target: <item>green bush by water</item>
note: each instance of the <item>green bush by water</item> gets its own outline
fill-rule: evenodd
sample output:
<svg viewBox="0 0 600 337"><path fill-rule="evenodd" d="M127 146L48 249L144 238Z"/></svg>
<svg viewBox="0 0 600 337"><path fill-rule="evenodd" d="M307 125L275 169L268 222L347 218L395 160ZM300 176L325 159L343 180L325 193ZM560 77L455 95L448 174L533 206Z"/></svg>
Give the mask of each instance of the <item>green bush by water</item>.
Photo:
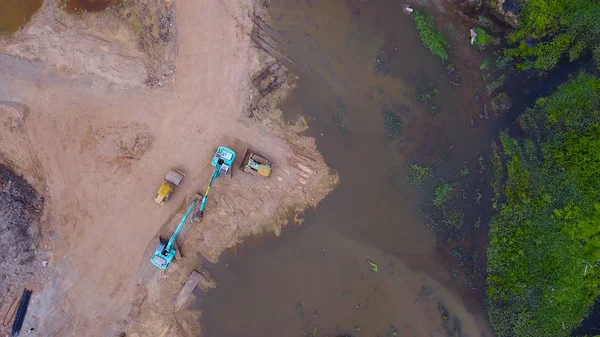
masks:
<svg viewBox="0 0 600 337"><path fill-rule="evenodd" d="M439 92L439 90L433 82L429 80L424 81L419 83L416 90L416 97L418 102L427 106L430 113L434 114L438 112L438 106L434 102L435 97Z"/></svg>
<svg viewBox="0 0 600 337"><path fill-rule="evenodd" d="M407 173L409 181L413 184L418 186L422 186L434 176L434 168L432 165L428 165L422 166L415 163L409 165L407 169Z"/></svg>
<svg viewBox="0 0 600 337"><path fill-rule="evenodd" d="M488 59L484 59L480 64L479 68L482 70L488 69L490 64L489 60Z"/></svg>
<svg viewBox="0 0 600 337"><path fill-rule="evenodd" d="M504 52L500 51L496 51L494 54L494 65L499 69L504 69L513 61L513 57L504 53Z"/></svg>
<svg viewBox="0 0 600 337"><path fill-rule="evenodd" d="M433 205L437 207L438 208L443 209L445 206L446 201L450 198L450 193L451 193L453 189L453 185L449 183L441 183L435 190L434 195L432 201Z"/></svg>
<svg viewBox="0 0 600 337"><path fill-rule="evenodd" d="M426 47L435 55L439 57L444 62L446 62L448 58L448 52L449 44L442 33L436 29L432 15L425 9L416 9L411 15L414 21L421 40Z"/></svg>
<svg viewBox="0 0 600 337"><path fill-rule="evenodd" d="M402 134L403 125L400 119L393 111L389 110L383 110L385 126L386 126L387 138L390 139L396 138Z"/></svg>
<svg viewBox="0 0 600 337"><path fill-rule="evenodd" d="M494 38L486 32L483 28L477 27L474 29L476 34L475 45L482 46L486 46L493 42Z"/></svg>
<svg viewBox="0 0 600 337"><path fill-rule="evenodd" d="M528 138L520 140L513 139L505 133L501 134L502 151L493 161L494 169L507 174L503 184L495 177L494 190L501 187L503 201L490 224L487 252L487 306L492 325L498 337L569 336L587 314L596 297L600 294L600 269L597 261L600 257L600 79L590 75L582 74L559 87L551 96L538 99L534 107L526 111L520 119Z"/></svg>
<svg viewBox="0 0 600 337"><path fill-rule="evenodd" d="M508 36L508 42L514 46L508 51L511 55L521 58L522 62L517 67L521 69L535 68L543 72L553 69L561 59L575 60L585 53L591 52L599 55L595 62L600 66L600 20L600 3L595 0L525 0L523 9L519 15L519 27Z"/></svg>

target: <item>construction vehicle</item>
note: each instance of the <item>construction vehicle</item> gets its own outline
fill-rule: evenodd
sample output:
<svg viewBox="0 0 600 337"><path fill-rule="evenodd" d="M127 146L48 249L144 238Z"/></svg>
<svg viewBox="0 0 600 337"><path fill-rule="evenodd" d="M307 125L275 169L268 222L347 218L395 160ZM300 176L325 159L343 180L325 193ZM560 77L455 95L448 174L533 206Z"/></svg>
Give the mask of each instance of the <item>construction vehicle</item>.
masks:
<svg viewBox="0 0 600 337"><path fill-rule="evenodd" d="M193 217L193 222L200 222L203 217L203 213L206 203L208 199L208 195L211 188L217 177L221 175L227 175L230 171L236 156L236 153L228 147L220 146L217 150L214 157L213 156L212 165L215 169L211 177L208 185L203 197L200 205L199 210Z"/></svg>
<svg viewBox="0 0 600 337"><path fill-rule="evenodd" d="M196 194L191 204L182 218L176 229L167 243L160 240L151 258L151 263L157 267L162 269L166 269L176 255L175 240L180 231L191 213L198 202L201 202L199 210L192 218L193 223L201 221L206 202L208 198L208 194L214 182L218 176L228 174L236 156L234 151L226 147L221 146L217 150L211 165L215 167L204 196Z"/></svg>
<svg viewBox="0 0 600 337"><path fill-rule="evenodd" d="M185 176L186 175L176 170L172 169L167 172L164 178L164 182L160 186L157 191L157 194L154 200L159 204L162 205L167 201L169 201L171 197L173 192L179 185Z"/></svg>
<svg viewBox="0 0 600 337"><path fill-rule="evenodd" d="M239 168L243 171L252 175L259 176L268 177L271 172L271 167L272 163L268 160L250 149L246 148L242 161Z"/></svg>
<svg viewBox="0 0 600 337"><path fill-rule="evenodd" d="M187 219L189 215L193 210L195 206L202 198L202 195L196 194L191 204L182 218L174 232L167 243L164 243L161 239L159 242L151 258L151 263L157 267L162 269L166 269L176 254L175 244L175 240L178 234L182 228Z"/></svg>

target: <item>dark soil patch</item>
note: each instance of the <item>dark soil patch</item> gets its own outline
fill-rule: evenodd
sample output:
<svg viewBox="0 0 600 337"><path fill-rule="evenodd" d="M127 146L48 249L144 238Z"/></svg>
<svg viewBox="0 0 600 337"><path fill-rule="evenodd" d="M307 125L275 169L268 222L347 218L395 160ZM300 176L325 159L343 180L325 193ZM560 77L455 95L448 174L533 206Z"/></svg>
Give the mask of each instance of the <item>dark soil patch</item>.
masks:
<svg viewBox="0 0 600 337"><path fill-rule="evenodd" d="M0 164L0 291L0 311L6 305L10 305L13 296L21 291L21 285L32 280L33 276L37 274L39 269L43 267L38 249L38 244L41 238L40 220L44 201L27 182L23 177L17 175L4 165Z"/></svg>

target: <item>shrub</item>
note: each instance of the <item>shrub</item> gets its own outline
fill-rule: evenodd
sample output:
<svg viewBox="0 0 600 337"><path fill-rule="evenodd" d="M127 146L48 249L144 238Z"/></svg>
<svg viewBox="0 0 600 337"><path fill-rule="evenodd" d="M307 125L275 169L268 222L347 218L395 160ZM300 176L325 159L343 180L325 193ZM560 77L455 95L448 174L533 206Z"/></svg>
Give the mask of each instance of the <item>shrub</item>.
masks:
<svg viewBox="0 0 600 337"><path fill-rule="evenodd" d="M416 9L412 14L413 19L421 40L426 47L431 51L431 53L439 57L444 62L446 62L448 58L448 52L449 44L441 32L436 29L432 15L425 9Z"/></svg>
<svg viewBox="0 0 600 337"><path fill-rule="evenodd" d="M528 137L519 141L502 132L500 137L503 161L499 158L493 160L494 170L507 174L502 194L504 201L491 221L487 251L487 303L490 320L498 337L512 336L569 336L572 330L579 325L600 293L600 269L597 265L600 247L600 79L586 74L582 74L560 86L552 96L538 99L535 106L525 112L520 119ZM504 185L496 177L494 190Z"/></svg>
<svg viewBox="0 0 600 337"><path fill-rule="evenodd" d="M433 178L435 168L431 165L427 165L423 166L414 163L408 166L407 171L409 181L415 185L419 186L423 186L427 181Z"/></svg>
<svg viewBox="0 0 600 337"><path fill-rule="evenodd" d="M479 68L482 70L488 69L490 64L489 60L488 59L484 59L480 64Z"/></svg>
<svg viewBox="0 0 600 337"><path fill-rule="evenodd" d="M477 36L475 40L475 45L481 46L485 46L493 42L493 37L486 32L483 28L477 27L474 29Z"/></svg>
<svg viewBox="0 0 600 337"><path fill-rule="evenodd" d="M398 116L394 112L390 110L383 110L384 117L384 121L386 126L387 138L391 139L401 135L403 126L402 122Z"/></svg>
<svg viewBox="0 0 600 337"><path fill-rule="evenodd" d="M523 61L519 64L520 69L536 68L543 74L555 67L559 61L567 57L569 61L574 61L587 52L592 52L598 45L600 41L600 4L594 0L525 0L523 9L519 16L519 27L508 36L508 42L514 46L507 51L510 55L518 57Z"/></svg>
<svg viewBox="0 0 600 337"><path fill-rule="evenodd" d="M494 53L494 65L499 69L504 69L512 62L513 58L513 57L504 53L500 51L501 52L498 52Z"/></svg>
<svg viewBox="0 0 600 337"><path fill-rule="evenodd" d="M451 193L453 189L453 185L449 183L441 183L435 190L434 195L432 201L433 205L441 209L443 209L446 201L450 198L450 193Z"/></svg>

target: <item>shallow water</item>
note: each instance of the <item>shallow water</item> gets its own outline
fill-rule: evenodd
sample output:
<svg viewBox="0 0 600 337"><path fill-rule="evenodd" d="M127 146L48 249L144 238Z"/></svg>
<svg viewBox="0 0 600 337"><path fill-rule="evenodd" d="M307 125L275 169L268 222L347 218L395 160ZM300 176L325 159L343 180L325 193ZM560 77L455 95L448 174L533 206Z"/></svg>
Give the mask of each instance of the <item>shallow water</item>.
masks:
<svg viewBox="0 0 600 337"><path fill-rule="evenodd" d="M478 289L469 289L447 271L449 260L439 249L419 210L427 192L408 183L404 166L416 160L437 157L441 175L452 172L465 161L474 158L476 152L488 147L491 138L487 125L472 129L469 122L474 104L471 91L465 89L473 80L463 72L463 87L459 89L449 83L445 67L421 45L411 19L403 13L395 1L339 1L317 2L286 0L270 2L269 12L274 21L263 32L275 40L283 62L299 77L298 87L281 107L289 120L301 113L310 119L309 135L316 137L318 147L328 164L340 173L340 186L325 199L316 210L308 212L303 227L285 230L283 236L247 244L227 253L222 263L210 267L219 287L208 294L197 294L201 299L193 306L202 309L208 336L334 336L344 334L359 336L491 336ZM437 101L441 108L434 116L415 100L416 85L425 80L433 80L439 89ZM388 137L383 111L393 111L403 122L403 135ZM368 260L377 264L379 272L373 272Z"/></svg>
<svg viewBox="0 0 600 337"><path fill-rule="evenodd" d="M41 8L43 0L2 0L0 3L0 36L7 35L16 31L31 19L34 13Z"/></svg>
<svg viewBox="0 0 600 337"><path fill-rule="evenodd" d="M65 0L63 9L68 12L72 13L91 12L95 12L102 11L111 6L122 2L122 0Z"/></svg>

